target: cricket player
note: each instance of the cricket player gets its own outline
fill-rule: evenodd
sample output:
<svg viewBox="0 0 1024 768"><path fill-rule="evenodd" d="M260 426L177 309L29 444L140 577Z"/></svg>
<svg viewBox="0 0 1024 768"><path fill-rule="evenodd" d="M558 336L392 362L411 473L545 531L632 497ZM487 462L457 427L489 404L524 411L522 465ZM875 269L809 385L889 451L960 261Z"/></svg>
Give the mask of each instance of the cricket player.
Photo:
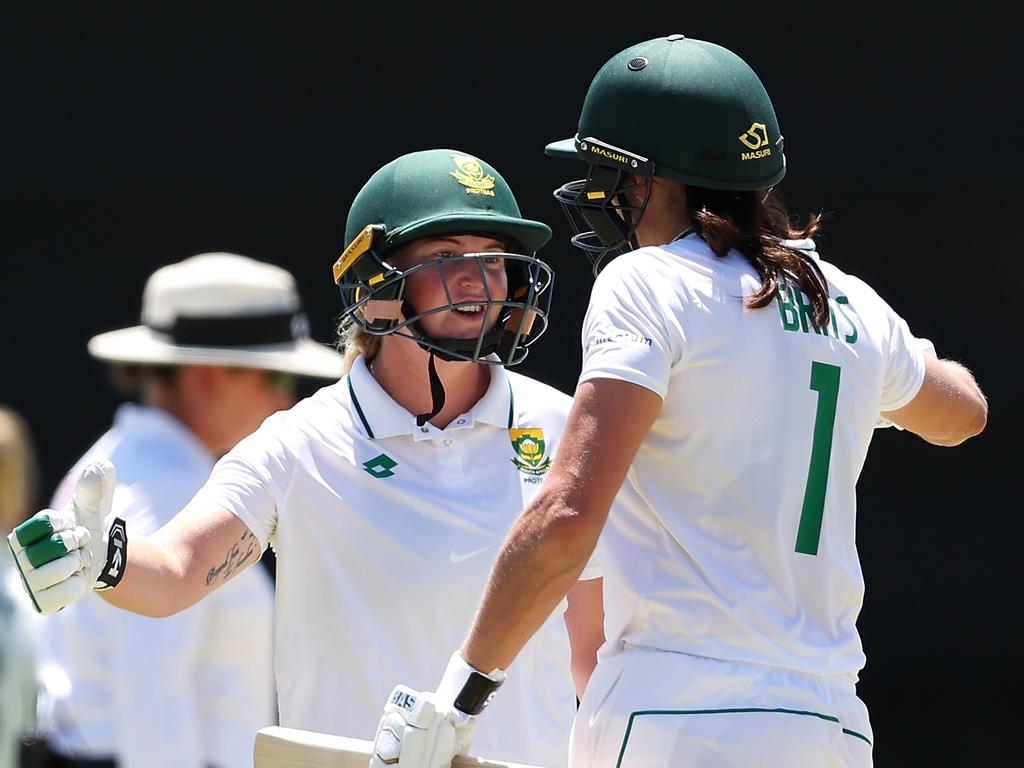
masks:
<svg viewBox="0 0 1024 768"><path fill-rule="evenodd" d="M273 545L277 558L275 661L282 726L370 739L395 669L420 688L430 688L469 625L497 550L520 510L537 492L560 444L570 397L504 367L519 362L546 325L552 270L534 255L552 234L545 224L523 218L510 188L495 168L464 151L437 149L405 154L376 171L356 195L345 227L348 246L332 268L344 305L343 337L350 371L338 381L268 420L218 462L209 481L177 516L151 536L136 536L103 517L110 468L98 463L84 471L73 508L44 511L10 538L37 606L49 614L93 588L111 604L149 615L173 614L211 594L258 559L265 547ZM602 641L600 581L596 561L579 572L525 646L491 724L480 729L475 744L479 753L540 766L565 766L572 718ZM127 565L120 574L111 554L127 544ZM31 528L57 531L37 539Z"/></svg>
<svg viewBox="0 0 1024 768"><path fill-rule="evenodd" d="M152 534L178 512L207 480L216 460L273 413L294 404L297 377L337 380L344 360L336 351L310 338L293 276L281 267L235 253L209 252L160 267L147 280L142 298L142 324L103 332L89 339L88 352L107 366L129 400L118 407L111 426L95 440L65 476L49 504L59 510L68 504L81 469L99 458L109 460L119 468L111 511L135 534ZM39 727L55 764L96 768L250 768L253 731L276 721L273 666L274 580L261 566L243 574L207 600L162 621L120 610L92 595L39 622L37 653L42 682Z"/></svg>
<svg viewBox="0 0 1024 768"><path fill-rule="evenodd" d="M653 767L866 768L872 764L872 730L855 685L865 659L856 625L865 587L855 545L856 484L876 426L894 425L939 446L955 446L984 430L987 402L970 372L958 363L942 359L873 288L818 256L813 239L820 222L795 227L774 188L786 172L782 136L769 95L753 70L733 52L709 42L673 35L641 42L616 54L599 69L587 92L575 137L549 145L548 153L584 161L587 175L555 192L579 225L573 242L592 256L598 274L584 323L582 372L563 440L539 494L528 503L499 554L472 629L432 694L399 687L381 717L373 765L444 766L467 741L458 733L472 713L464 705L466 690L488 685L496 708L517 670L513 658L580 573L602 532L607 639L575 722L570 764L574 768ZM426 702L445 717L426 717Z"/></svg>

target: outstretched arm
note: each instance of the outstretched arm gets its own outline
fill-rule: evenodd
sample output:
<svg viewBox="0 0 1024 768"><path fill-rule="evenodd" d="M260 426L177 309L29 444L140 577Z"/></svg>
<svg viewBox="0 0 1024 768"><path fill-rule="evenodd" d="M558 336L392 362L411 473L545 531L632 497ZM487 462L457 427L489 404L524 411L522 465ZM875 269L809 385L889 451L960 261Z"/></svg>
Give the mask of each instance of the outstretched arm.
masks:
<svg viewBox="0 0 1024 768"><path fill-rule="evenodd" d="M234 514L220 507L208 507L193 501L150 537L131 537L128 552L128 565L121 583L115 588L98 593L111 604L133 612L155 617L169 616L189 607L259 559L262 553L258 540Z"/></svg>
<svg viewBox="0 0 1024 768"><path fill-rule="evenodd" d="M903 428L913 432L932 444L943 446L955 446L980 433L986 425L988 408L986 399L971 373L957 362L927 356L924 381L918 393L910 403L898 410L882 413L886 418Z"/></svg>
<svg viewBox="0 0 1024 768"><path fill-rule="evenodd" d="M24 583L36 610L47 615L60 610L95 589L111 604L149 616L167 616L186 608L260 558L261 547L245 525L227 510L195 500L152 536L131 538L124 522L110 514L116 479L115 467L104 461L93 462L84 467L76 481L74 494L65 508L43 510L15 528L7 538Z"/></svg>

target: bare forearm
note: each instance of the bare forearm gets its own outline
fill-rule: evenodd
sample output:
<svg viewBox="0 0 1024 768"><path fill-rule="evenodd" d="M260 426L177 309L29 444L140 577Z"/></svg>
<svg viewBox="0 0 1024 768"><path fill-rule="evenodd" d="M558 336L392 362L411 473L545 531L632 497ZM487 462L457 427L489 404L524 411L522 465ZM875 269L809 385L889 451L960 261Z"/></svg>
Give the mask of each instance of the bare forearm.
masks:
<svg viewBox="0 0 1024 768"><path fill-rule="evenodd" d="M615 380L584 381L577 389L562 442L540 491L514 525L496 562L471 631L461 650L464 659L480 671L508 667L532 634L540 627L577 580L594 549L613 502L639 446L661 408L661 399L656 393L633 384Z"/></svg>
<svg viewBox="0 0 1024 768"><path fill-rule="evenodd" d="M506 668L530 638L551 614L578 578L596 541L596 532L590 537L581 530L576 517L565 510L559 502L546 499L543 492L513 530L497 560L473 626L462 649L463 658L478 669Z"/></svg>
<svg viewBox="0 0 1024 768"><path fill-rule="evenodd" d="M259 560L262 553L258 540L238 519L225 510L199 510L189 507L150 537L140 536L132 537L129 527L128 562L123 579L117 587L99 593L110 603L124 609L152 617L169 616L191 606L246 568Z"/></svg>
<svg viewBox="0 0 1024 768"><path fill-rule="evenodd" d="M911 431L932 444L943 446L955 446L978 434L984 429L987 419L987 400L970 371L957 362L931 358L926 361L926 375L920 391L908 405L900 409L883 414L893 422Z"/></svg>
<svg viewBox="0 0 1024 768"><path fill-rule="evenodd" d="M120 608L144 615L155 617L169 616L191 605L194 600L186 603L183 599L186 591L183 587L185 576L181 563L174 555L158 543L145 536L136 536L129 539L128 558L123 579L117 587L98 592L107 602Z"/></svg>

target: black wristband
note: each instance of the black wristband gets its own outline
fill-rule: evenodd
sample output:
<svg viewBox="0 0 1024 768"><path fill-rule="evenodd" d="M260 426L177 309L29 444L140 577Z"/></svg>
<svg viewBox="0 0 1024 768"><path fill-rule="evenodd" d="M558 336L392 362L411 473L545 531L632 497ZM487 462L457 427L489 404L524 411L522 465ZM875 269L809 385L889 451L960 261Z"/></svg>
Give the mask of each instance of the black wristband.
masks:
<svg viewBox="0 0 1024 768"><path fill-rule="evenodd" d="M473 716L479 715L491 700L502 683L494 680L479 672L473 671L454 700L454 707L462 713Z"/></svg>
<svg viewBox="0 0 1024 768"><path fill-rule="evenodd" d="M98 576L93 590L100 591L117 586L123 577L125 567L127 563L127 545L126 522L120 517L114 519L108 534L108 544L106 561L101 572Z"/></svg>

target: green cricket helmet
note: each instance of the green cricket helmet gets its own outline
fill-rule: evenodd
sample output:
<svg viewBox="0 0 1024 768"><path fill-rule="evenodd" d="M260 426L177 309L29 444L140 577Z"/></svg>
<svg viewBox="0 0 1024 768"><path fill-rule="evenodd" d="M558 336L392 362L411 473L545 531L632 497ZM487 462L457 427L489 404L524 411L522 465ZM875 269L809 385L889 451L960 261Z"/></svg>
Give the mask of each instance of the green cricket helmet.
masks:
<svg viewBox="0 0 1024 768"><path fill-rule="evenodd" d="M342 296L343 314L371 335L405 335L442 359L516 364L526 357L527 349L547 328L553 271L534 254L552 237L548 225L523 218L508 184L492 166L464 151L436 149L405 154L376 171L357 194L348 214L345 233L346 249L333 265L333 276ZM455 302L445 281L446 303L436 307L412 307L404 297L407 277L418 271L436 269L443 279L442 264L453 258L471 260L480 271L486 301ZM472 253L436 259L401 270L387 260L405 245L421 238L465 234L485 235L504 242L507 253ZM477 338L432 338L423 331L420 321L430 314L483 305L483 320ZM503 257L508 279L508 296L492 296L484 276L485 260L497 257ZM496 324L489 328L486 321L493 306L502 307ZM498 361L485 359L497 353Z"/></svg>
<svg viewBox="0 0 1024 768"><path fill-rule="evenodd" d="M586 94L575 137L547 145L547 154L581 159L589 164L588 178L567 183L554 192L565 211L575 232L571 242L588 253L594 262L595 275L604 256L636 248L635 230L645 207L630 205L623 194L631 173L641 177L648 188L654 176L717 190L745 191L769 188L781 180L786 171L782 137L772 103L759 77L739 56L720 45L675 34L638 43L614 55L598 70Z"/></svg>

